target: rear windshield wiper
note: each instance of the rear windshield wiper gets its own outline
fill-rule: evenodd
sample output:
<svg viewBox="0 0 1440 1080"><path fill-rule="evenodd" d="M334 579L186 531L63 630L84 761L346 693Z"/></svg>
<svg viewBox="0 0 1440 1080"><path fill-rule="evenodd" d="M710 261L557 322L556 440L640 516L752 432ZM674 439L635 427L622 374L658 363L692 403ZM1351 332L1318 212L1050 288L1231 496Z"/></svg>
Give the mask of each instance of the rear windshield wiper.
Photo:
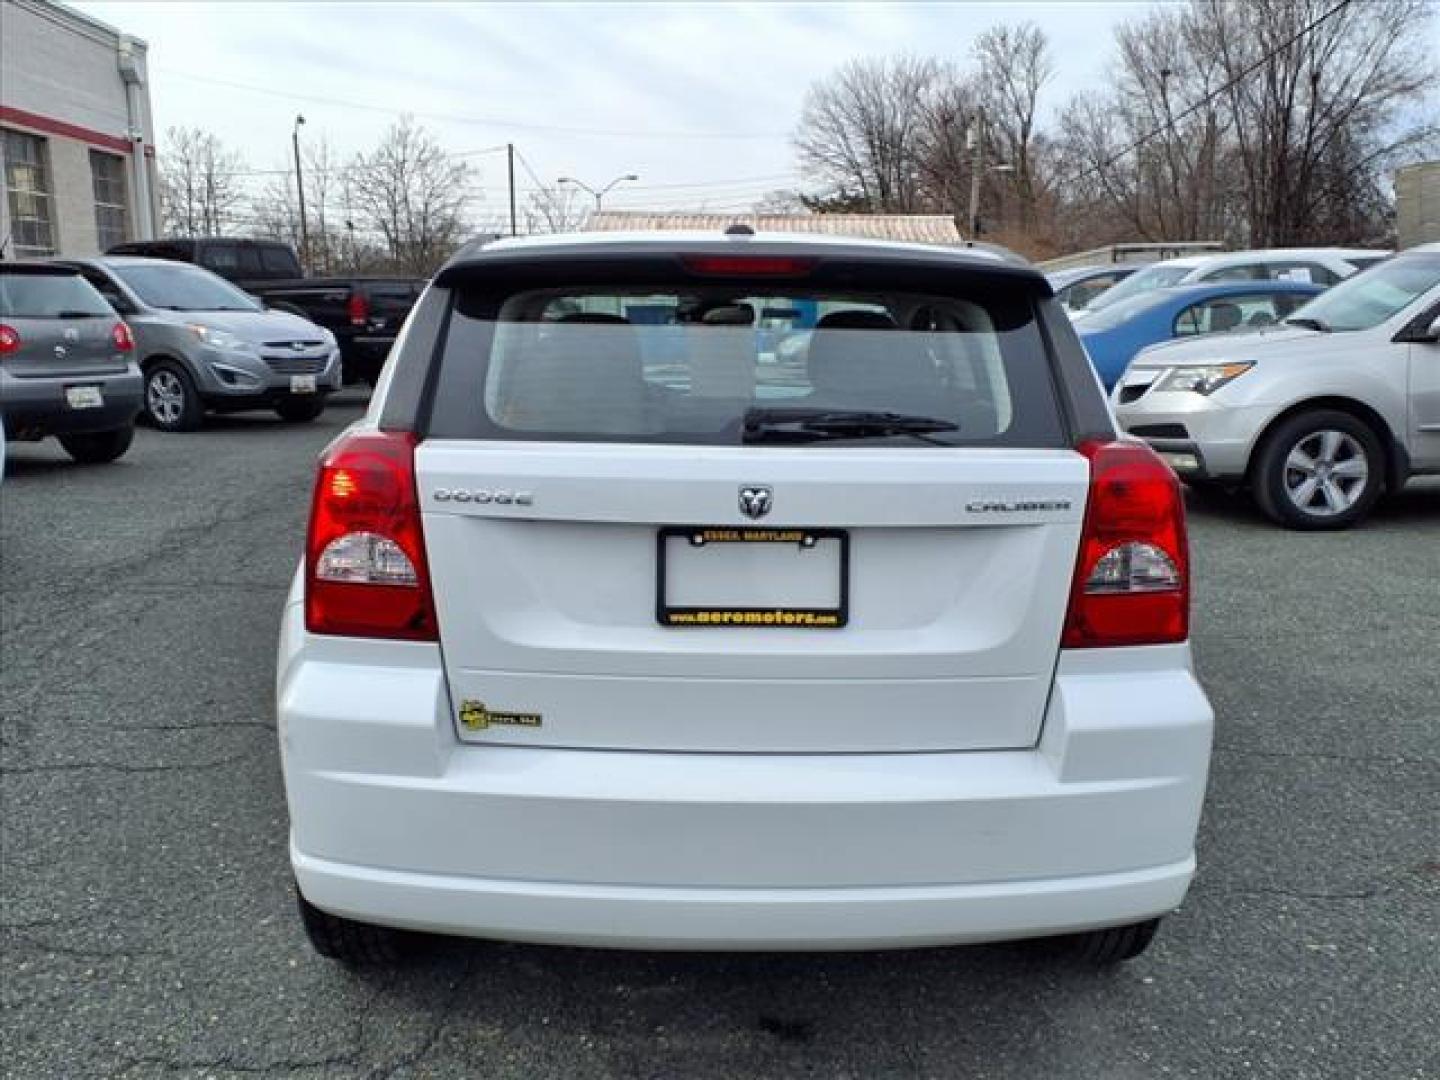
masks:
<svg viewBox="0 0 1440 1080"><path fill-rule="evenodd" d="M744 416L742 440L746 443L787 442L812 442L833 439L861 439L904 435L937 445L951 446L947 441L927 437L932 433L958 431L958 423L944 419L882 411L844 410L798 407L750 408Z"/></svg>
<svg viewBox="0 0 1440 1080"><path fill-rule="evenodd" d="M1285 323L1288 325L1311 329L1321 332L1327 333L1332 330L1322 319L1311 317L1293 317L1285 319Z"/></svg>

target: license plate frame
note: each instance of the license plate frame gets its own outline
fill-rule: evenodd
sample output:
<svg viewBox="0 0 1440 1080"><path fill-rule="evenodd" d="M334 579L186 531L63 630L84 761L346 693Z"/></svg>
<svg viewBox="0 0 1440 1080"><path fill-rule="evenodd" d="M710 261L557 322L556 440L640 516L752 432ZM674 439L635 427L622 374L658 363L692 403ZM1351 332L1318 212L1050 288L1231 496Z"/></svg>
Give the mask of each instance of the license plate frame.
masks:
<svg viewBox="0 0 1440 1080"><path fill-rule="evenodd" d="M80 410L104 407L104 397L102 388L97 385L88 384L84 385L65 386L64 392L67 408L74 410Z"/></svg>
<svg viewBox="0 0 1440 1080"><path fill-rule="evenodd" d="M840 629L848 625L850 584L850 536L847 530L834 528L717 526L666 526L658 529L656 537L656 617L659 624L666 627L797 629ZM714 606L673 605L668 603L667 540L685 537L694 545L696 536L702 538L702 544L759 543L807 545L823 540L837 540L839 545L838 570L838 603L835 607L726 605Z"/></svg>
<svg viewBox="0 0 1440 1080"><path fill-rule="evenodd" d="M315 394L318 389L317 377L313 374L301 374L290 376L290 393L295 394Z"/></svg>

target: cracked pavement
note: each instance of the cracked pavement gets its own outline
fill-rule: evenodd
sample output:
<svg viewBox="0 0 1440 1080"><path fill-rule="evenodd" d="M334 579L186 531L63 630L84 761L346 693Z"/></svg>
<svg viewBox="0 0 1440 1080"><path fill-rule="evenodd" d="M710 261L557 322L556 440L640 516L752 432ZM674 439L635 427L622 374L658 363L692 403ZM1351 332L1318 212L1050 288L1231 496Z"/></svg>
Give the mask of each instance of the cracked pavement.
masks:
<svg viewBox="0 0 1440 1080"><path fill-rule="evenodd" d="M310 953L293 910L271 700L277 617L300 544L314 455L361 407L348 393L316 424L289 428L258 414L220 420L195 436L141 435L116 466L74 468L53 443L13 447L0 499L0 987L4 1018L0 1065L5 1077L297 1077L309 1080L421 1077L1107 1077L1440 1077L1440 724L1440 482L1413 485L1358 532L1329 536L1278 532L1241 501L1192 497L1197 661L1220 718L1196 886L1143 959L1099 975L1018 946L839 955L647 954L440 941L395 970L350 974Z"/></svg>

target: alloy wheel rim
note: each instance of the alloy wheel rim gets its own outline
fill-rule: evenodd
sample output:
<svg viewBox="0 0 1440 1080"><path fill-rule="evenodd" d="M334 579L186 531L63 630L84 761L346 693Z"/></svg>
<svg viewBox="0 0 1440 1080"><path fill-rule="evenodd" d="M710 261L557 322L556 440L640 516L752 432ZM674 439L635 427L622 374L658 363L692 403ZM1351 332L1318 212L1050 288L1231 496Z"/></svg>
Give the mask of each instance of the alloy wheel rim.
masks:
<svg viewBox="0 0 1440 1080"><path fill-rule="evenodd" d="M1364 447L1354 436L1344 431L1326 429L1308 433L1295 442L1285 460L1283 480L1287 496L1295 507L1306 514L1321 517L1330 517L1346 512L1354 506L1367 487L1370 471L1370 463Z"/></svg>
<svg viewBox="0 0 1440 1080"><path fill-rule="evenodd" d="M161 370L151 375L147 392L147 399L151 414L165 424L173 424L179 420L184 407L184 390L176 376L169 371Z"/></svg>

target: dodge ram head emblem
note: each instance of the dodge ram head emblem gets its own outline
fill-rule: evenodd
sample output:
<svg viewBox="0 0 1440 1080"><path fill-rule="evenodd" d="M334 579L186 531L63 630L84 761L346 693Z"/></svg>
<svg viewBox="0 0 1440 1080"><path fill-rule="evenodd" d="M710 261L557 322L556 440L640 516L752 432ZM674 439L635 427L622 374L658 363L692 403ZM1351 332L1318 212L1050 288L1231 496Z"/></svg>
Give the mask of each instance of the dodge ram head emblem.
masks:
<svg viewBox="0 0 1440 1080"><path fill-rule="evenodd" d="M749 485L739 488L739 506L742 513L753 519L757 519L767 515L772 506L773 494L771 487L755 485Z"/></svg>

